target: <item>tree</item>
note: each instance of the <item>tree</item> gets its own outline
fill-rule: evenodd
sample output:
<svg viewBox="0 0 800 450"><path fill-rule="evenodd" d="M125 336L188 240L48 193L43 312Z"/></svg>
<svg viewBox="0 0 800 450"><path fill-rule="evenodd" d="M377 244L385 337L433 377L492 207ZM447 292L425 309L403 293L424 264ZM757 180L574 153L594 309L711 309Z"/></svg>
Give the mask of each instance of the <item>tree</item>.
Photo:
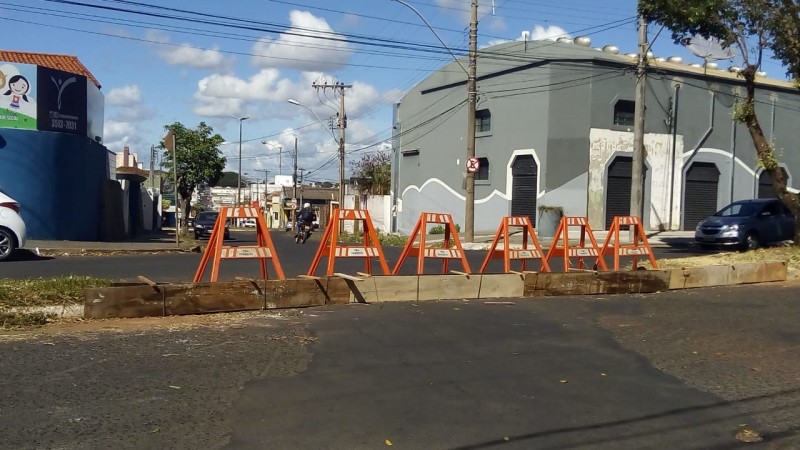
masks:
<svg viewBox="0 0 800 450"><path fill-rule="evenodd" d="M800 71L800 5L794 0L639 0L639 12L648 20L662 25L672 31L672 36L676 43L687 37L696 35L719 39L724 45L736 46L743 60L743 68L740 74L744 80L746 96L735 109L734 118L747 126L756 150L759 163L771 177L774 189L783 204L795 215L795 245L800 245L800 195L787 192L787 180L779 165L773 146L765 136L756 113L755 102L756 78L765 51L770 49L776 59L780 60L799 89Z"/></svg>
<svg viewBox="0 0 800 450"><path fill-rule="evenodd" d="M374 195L385 195L389 194L391 183L391 173L390 156L388 152L384 151L377 151L379 152L363 155L359 161L351 163L354 171L354 176L359 179L359 190L363 193L368 193Z"/></svg>
<svg viewBox="0 0 800 450"><path fill-rule="evenodd" d="M221 177L226 161L218 147L225 140L218 134L214 134L213 129L202 121L196 129L189 129L179 122L163 127L175 136L175 141L177 165L177 185L178 206L184 218L188 218L191 207L191 198L196 187L201 184L214 185ZM171 178L174 172L172 155L162 140L160 148L165 149L164 164L169 170ZM183 226L185 232L186 224L185 220Z"/></svg>

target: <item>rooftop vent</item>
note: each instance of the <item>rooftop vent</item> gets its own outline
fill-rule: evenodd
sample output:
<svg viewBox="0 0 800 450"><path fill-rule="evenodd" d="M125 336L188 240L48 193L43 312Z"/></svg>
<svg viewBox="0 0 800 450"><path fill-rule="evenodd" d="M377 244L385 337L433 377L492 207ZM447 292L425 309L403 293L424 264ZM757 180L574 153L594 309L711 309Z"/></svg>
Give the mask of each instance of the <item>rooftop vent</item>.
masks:
<svg viewBox="0 0 800 450"><path fill-rule="evenodd" d="M689 64L690 67L697 68L702 68L702 65L695 63L691 63L693 64Z"/></svg>
<svg viewBox="0 0 800 450"><path fill-rule="evenodd" d="M637 59L637 54L635 53L627 53L626 56L633 59Z"/></svg>
<svg viewBox="0 0 800 450"><path fill-rule="evenodd" d="M762 77L766 77L767 75L767 73L763 71L760 71L756 72L756 75Z"/></svg>
<svg viewBox="0 0 800 450"><path fill-rule="evenodd" d="M705 62L704 65L706 69L716 69L718 68L718 64L714 62Z"/></svg>
<svg viewBox="0 0 800 450"><path fill-rule="evenodd" d="M732 66L728 68L728 71L732 73L740 73L742 69L740 67L734 66Z"/></svg>
<svg viewBox="0 0 800 450"><path fill-rule="evenodd" d="M667 61L666 58L662 57L657 57L654 59L658 62L665 62Z"/></svg>
<svg viewBox="0 0 800 450"><path fill-rule="evenodd" d="M562 36L557 39L557 42L562 43L572 43L572 39L568 38L569 37Z"/></svg>
<svg viewBox="0 0 800 450"><path fill-rule="evenodd" d="M678 64L681 64L682 62L682 58L678 56L671 56L667 58L667 62Z"/></svg>
<svg viewBox="0 0 800 450"><path fill-rule="evenodd" d="M611 45L606 45L602 48L603 52L604 52L612 54L619 54L619 48L615 46Z"/></svg>
<svg viewBox="0 0 800 450"><path fill-rule="evenodd" d="M591 39L587 36L579 36L574 39L574 43L582 46L589 47L591 44Z"/></svg>

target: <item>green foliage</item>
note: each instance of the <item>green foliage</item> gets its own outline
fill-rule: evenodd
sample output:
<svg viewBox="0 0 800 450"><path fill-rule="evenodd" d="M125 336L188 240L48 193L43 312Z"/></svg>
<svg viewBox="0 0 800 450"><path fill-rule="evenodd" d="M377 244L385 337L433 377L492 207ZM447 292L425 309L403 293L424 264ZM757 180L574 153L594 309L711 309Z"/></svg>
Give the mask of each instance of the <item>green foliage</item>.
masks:
<svg viewBox="0 0 800 450"><path fill-rule="evenodd" d="M63 277L28 279L19 280L13 279L6 279L0 280L0 308L39 306L45 306L84 303L86 288L110 286L111 281L94 277L76 276Z"/></svg>
<svg viewBox="0 0 800 450"><path fill-rule="evenodd" d="M166 199L162 199L162 210L167 210L172 204L172 202L170 200Z"/></svg>
<svg viewBox="0 0 800 450"><path fill-rule="evenodd" d="M391 173L390 154L385 151L377 151L379 152L363 155L360 160L352 163L353 171L355 177L359 178L359 190L363 193L368 193L374 195L385 195L389 194L391 185Z"/></svg>
<svg viewBox="0 0 800 450"><path fill-rule="evenodd" d="M393 234L385 234L378 231L378 240L382 246L404 246L408 240L408 236ZM343 243L359 243L363 242L363 233L359 232L358 234L345 234L339 237L336 241Z"/></svg>
<svg viewBox="0 0 800 450"><path fill-rule="evenodd" d="M179 122L164 127L165 131L171 131L175 138L177 166L178 189L181 199L190 199L196 187L201 184L214 185L220 180L226 161L218 147L225 141L220 135L213 132L213 128L201 121L196 129L189 129ZM173 158L171 152L166 149L165 142L161 141L160 148L165 149L164 164L169 170L170 178L173 173Z"/></svg>
<svg viewBox="0 0 800 450"><path fill-rule="evenodd" d="M733 120L737 122L747 124L755 115L754 103L744 100L736 99L732 109Z"/></svg>
<svg viewBox="0 0 800 450"><path fill-rule="evenodd" d="M429 232L429 234L444 234L445 230L443 225L439 225L432 227ZM457 232L460 232L460 226L459 224L455 224L455 225Z"/></svg>

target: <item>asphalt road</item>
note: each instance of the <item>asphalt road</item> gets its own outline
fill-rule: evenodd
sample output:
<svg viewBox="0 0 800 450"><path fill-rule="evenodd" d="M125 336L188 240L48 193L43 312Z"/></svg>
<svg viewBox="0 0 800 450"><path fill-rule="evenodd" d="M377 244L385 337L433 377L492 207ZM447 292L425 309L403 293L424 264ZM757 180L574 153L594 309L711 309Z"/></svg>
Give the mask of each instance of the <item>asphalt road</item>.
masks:
<svg viewBox="0 0 800 450"><path fill-rule="evenodd" d="M798 448L800 337L800 284L678 291L650 295L513 300L507 305L470 301L358 304L291 311L279 316L267 312L92 322L48 327L36 333L0 335L2 449L156 448L307 449L369 449L374 448L447 449L665 449ZM745 425L765 435L763 444L743 444L733 437Z"/></svg>
<svg viewBox="0 0 800 450"><path fill-rule="evenodd" d="M23 278L68 275L83 275L130 281L141 275L158 282L186 282L193 278L202 257L196 253L162 253L158 254L135 254L92 256L31 257L0 263L0 278ZM274 233L273 238L285 276L292 277L307 273L320 241L320 233L315 233L310 241L305 244L295 244L290 233ZM237 276L259 278L258 263L253 260L224 260L220 267L220 280L230 280ZM365 270L364 261L359 259L336 259L336 271L353 274ZM694 248L656 248L656 258L684 257L698 254ZM255 245L255 232L233 231L227 245ZM478 271L487 251L467 251L467 258L472 271ZM390 271L399 258L402 248L385 246L383 249ZM441 273L441 263L430 259L426 264L426 273ZM404 274L415 274L416 263L409 258L401 269ZM489 265L489 271L502 271L502 261L496 260ZM557 257L551 265L554 271L562 270L563 261ZM324 258L315 274L320 275L325 273L328 258ZM460 262L454 260L450 261L450 270L462 270ZM381 273L378 264L373 261L373 273ZM210 263L205 275L206 280L210 275ZM537 270L536 264L528 269Z"/></svg>

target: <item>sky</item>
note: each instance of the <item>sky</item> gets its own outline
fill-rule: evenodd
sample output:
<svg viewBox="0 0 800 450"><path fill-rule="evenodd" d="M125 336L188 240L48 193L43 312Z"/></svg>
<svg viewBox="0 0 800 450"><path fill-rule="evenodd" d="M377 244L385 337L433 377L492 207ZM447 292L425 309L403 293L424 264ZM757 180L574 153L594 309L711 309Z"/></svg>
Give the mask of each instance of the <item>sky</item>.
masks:
<svg viewBox="0 0 800 450"><path fill-rule="evenodd" d="M238 171L241 127L241 162L243 175L250 180L273 179L276 174L291 175L293 146L298 143L298 167L303 169L306 181L338 181L337 130L329 130L329 119L339 111L340 97L332 90L312 86L339 83L351 86L345 89L347 177L351 174L352 163L368 153L387 150L391 134L392 106L403 94L453 59L437 39L437 34L455 55L463 55L468 47L469 0L407 0L405 5L395 0L284 1L274 0L183 1L149 0L0 0L0 19L5 30L2 48L7 50L75 55L101 83L105 98L104 145L118 153L127 144L148 169L151 145L158 145L166 125L178 121L191 128L204 121L227 141L220 147L227 160L226 170ZM593 47L616 45L623 54L637 51L636 0L566 0L559 2L532 0L479 0L478 44L481 48L527 36L529 40L590 36ZM655 56L681 56L686 63L703 61L672 41L669 32L650 25L648 34ZM769 76L784 79L784 69L769 60L763 67ZM303 106L287 102L292 98Z"/></svg>

